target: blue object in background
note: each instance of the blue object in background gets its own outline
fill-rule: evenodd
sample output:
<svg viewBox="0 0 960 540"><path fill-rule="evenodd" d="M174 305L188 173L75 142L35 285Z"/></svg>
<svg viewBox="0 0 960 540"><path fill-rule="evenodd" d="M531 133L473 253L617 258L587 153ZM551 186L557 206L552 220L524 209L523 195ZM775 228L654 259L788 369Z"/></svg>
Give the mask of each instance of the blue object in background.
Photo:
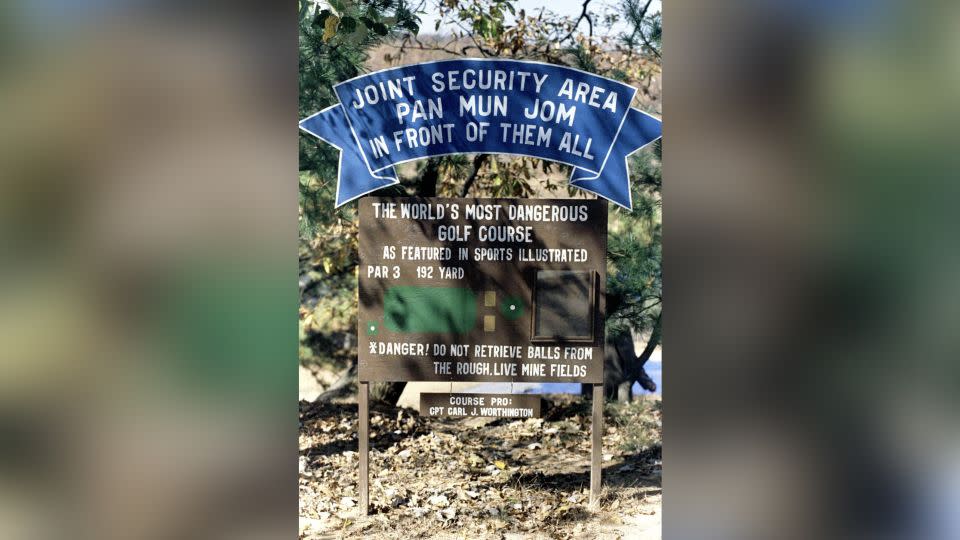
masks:
<svg viewBox="0 0 960 540"><path fill-rule="evenodd" d="M561 394L581 394L581 383L514 383L512 387L523 384L522 390L516 393ZM644 369L648 375L657 385L657 390L651 394L662 396L662 361L649 361L644 365ZM496 383L482 383L470 388L470 392L485 393L511 393L511 382L498 382ZM632 386L634 395L648 393L636 383Z"/></svg>

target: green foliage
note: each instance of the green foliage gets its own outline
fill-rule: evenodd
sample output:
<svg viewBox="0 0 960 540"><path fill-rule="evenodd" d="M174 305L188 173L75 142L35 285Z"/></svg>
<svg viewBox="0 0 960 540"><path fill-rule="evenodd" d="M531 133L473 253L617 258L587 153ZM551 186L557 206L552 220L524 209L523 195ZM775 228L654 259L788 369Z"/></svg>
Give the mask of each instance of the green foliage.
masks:
<svg viewBox="0 0 960 540"><path fill-rule="evenodd" d="M301 303L301 356L309 355L311 348L303 345L313 342L318 335L352 331L356 324L354 271L357 263L356 213L351 204L334 211L338 161L338 150L301 132L299 143L300 176L299 185L301 251L300 256L302 296L308 293L317 303ZM338 102L332 87L337 83L362 74L369 49L391 35L419 31L419 20L403 0L334 0L324 3L301 1L299 12L299 116L303 118Z"/></svg>
<svg viewBox="0 0 960 540"><path fill-rule="evenodd" d="M662 16L660 12L650 13L650 3L646 0L622 0L621 10L628 24L629 31L622 33L619 37L624 46L629 49L642 49L659 58L661 54Z"/></svg>
<svg viewBox="0 0 960 540"><path fill-rule="evenodd" d="M615 334L625 331L630 327L643 331L652 329L659 319L662 305L662 258L661 239L662 235L660 186L661 182L661 145L659 141L650 147L632 156L630 169L634 211L630 212L611 206L609 220L607 292L612 301L608 308L608 331Z"/></svg>
<svg viewBox="0 0 960 540"><path fill-rule="evenodd" d="M462 28L469 28L470 34L486 40L496 39L502 36L506 30L505 17L508 12L512 15L517 14L511 0L472 0L465 2L454 0L447 0L441 4L441 13L454 17ZM434 30L438 30L444 18L439 18Z"/></svg>
<svg viewBox="0 0 960 540"><path fill-rule="evenodd" d="M332 87L341 81L360 75L368 58L368 50L390 35L419 29L419 20L403 0L334 0L325 4L301 1L299 27L299 116L303 118L338 102ZM300 176L301 234L309 238L347 216L342 212L332 212L337 176L338 150L301 132L299 143L299 156L300 170L306 173Z"/></svg>
<svg viewBox="0 0 960 540"><path fill-rule="evenodd" d="M419 29L419 19L409 8L404 0L333 0L325 7L319 3L301 1L299 27L299 116L303 118L337 102L332 87L337 83L361 74L364 62L368 59L367 51L388 36L406 31L416 33ZM300 169L314 171L326 179L334 178L338 152L328 145L320 143L314 138L300 134Z"/></svg>

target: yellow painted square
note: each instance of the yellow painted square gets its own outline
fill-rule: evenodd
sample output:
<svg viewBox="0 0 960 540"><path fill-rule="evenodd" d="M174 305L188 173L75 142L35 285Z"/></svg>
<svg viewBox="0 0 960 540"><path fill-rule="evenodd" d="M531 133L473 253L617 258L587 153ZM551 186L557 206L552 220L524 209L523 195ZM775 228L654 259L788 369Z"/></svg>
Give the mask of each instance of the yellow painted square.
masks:
<svg viewBox="0 0 960 540"><path fill-rule="evenodd" d="M496 291L485 291L484 300L484 307L496 307Z"/></svg>
<svg viewBox="0 0 960 540"><path fill-rule="evenodd" d="M495 316L491 315L484 315L484 332L491 332L495 331Z"/></svg>

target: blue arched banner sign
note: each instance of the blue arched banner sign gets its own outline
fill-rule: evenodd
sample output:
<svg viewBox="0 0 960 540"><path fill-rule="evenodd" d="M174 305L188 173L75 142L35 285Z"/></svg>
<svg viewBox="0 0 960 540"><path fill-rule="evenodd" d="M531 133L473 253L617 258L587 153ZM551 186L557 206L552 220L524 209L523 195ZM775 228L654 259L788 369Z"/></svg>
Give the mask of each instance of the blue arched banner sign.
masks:
<svg viewBox="0 0 960 540"><path fill-rule="evenodd" d="M340 102L301 121L300 128L341 150L336 198L337 207L378 189L399 183L394 166L400 163L442 155L466 153L491 153L529 156L567 164L573 167L569 183L632 210L626 157L661 136L661 121L630 106L637 89L621 82L571 68L530 61L490 59L463 59L424 63L388 69L350 79L333 87Z"/></svg>

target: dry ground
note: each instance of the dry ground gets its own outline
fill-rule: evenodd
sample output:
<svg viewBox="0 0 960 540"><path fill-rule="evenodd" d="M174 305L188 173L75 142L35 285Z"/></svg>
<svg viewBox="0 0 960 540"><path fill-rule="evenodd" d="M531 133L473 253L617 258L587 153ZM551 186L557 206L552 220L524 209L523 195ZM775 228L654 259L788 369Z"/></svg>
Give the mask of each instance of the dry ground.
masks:
<svg viewBox="0 0 960 540"><path fill-rule="evenodd" d="M599 510L588 505L590 403L575 396L551 396L543 418L517 421L474 418L459 420L423 418L410 408L375 407L371 412L371 517L357 517L357 405L300 402L300 538L623 538L660 539L660 450L661 412L659 399L651 397L629 404L607 404L605 415L603 470L604 491Z"/></svg>

